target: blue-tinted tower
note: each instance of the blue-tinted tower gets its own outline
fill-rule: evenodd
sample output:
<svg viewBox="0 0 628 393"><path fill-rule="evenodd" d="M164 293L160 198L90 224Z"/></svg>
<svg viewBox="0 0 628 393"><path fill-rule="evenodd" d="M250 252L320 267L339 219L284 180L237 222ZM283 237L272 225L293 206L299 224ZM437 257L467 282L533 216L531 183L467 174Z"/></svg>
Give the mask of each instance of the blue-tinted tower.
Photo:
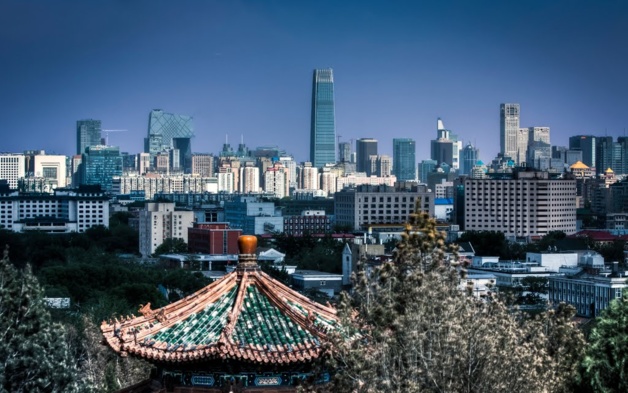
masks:
<svg viewBox="0 0 628 393"><path fill-rule="evenodd" d="M81 168L81 183L90 185L100 184L102 188L105 192L112 193L113 177L122 175L123 160L120 151L119 147L113 146L97 145L87 147L82 159Z"/></svg>
<svg viewBox="0 0 628 393"><path fill-rule="evenodd" d="M92 146L101 144L101 121L92 119L87 119L83 120L77 120L77 154L81 154L85 153L85 147Z"/></svg>
<svg viewBox="0 0 628 393"><path fill-rule="evenodd" d="M333 73L332 69L315 69L313 76L312 104L311 121L310 160L313 166L319 168L329 163L334 164L336 161L336 151L335 147L336 143L334 99L334 90Z"/></svg>
<svg viewBox="0 0 628 393"><path fill-rule="evenodd" d="M416 180L416 161L415 157L416 151L416 144L414 140L409 138L393 138L393 173L399 181L411 181Z"/></svg>

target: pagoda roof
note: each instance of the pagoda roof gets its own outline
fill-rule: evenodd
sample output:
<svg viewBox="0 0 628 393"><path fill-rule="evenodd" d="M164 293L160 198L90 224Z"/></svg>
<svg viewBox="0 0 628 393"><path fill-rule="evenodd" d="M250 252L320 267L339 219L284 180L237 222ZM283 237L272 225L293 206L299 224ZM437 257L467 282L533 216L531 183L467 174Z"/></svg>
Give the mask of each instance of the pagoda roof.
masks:
<svg viewBox="0 0 628 393"><path fill-rule="evenodd" d="M585 170L590 168L585 164L581 162L583 161L578 161L576 162L569 167L572 169L583 169Z"/></svg>
<svg viewBox="0 0 628 393"><path fill-rule="evenodd" d="M262 364L286 364L310 362L323 354L323 344L329 332L339 327L336 311L332 306L319 304L293 290L261 271L257 265L253 246L251 253L243 253L241 244L240 262L237 269L198 291L178 301L156 310L150 309L150 303L140 308L141 316L132 316L102 323L101 330L108 345L121 355L131 354L154 362L175 362L179 363L229 359L244 362ZM239 238L252 238L256 240L252 235Z"/></svg>

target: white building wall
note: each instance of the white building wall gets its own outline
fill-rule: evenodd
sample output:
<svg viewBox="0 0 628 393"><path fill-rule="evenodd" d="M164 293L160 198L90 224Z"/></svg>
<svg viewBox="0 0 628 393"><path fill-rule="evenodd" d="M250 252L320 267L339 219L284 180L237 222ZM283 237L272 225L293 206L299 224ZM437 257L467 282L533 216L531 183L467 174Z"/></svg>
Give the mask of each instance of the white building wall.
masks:
<svg viewBox="0 0 628 393"><path fill-rule="evenodd" d="M8 181L9 186L13 189L17 189L18 183L18 179L25 177L25 156L22 154L2 154L0 157L0 179Z"/></svg>

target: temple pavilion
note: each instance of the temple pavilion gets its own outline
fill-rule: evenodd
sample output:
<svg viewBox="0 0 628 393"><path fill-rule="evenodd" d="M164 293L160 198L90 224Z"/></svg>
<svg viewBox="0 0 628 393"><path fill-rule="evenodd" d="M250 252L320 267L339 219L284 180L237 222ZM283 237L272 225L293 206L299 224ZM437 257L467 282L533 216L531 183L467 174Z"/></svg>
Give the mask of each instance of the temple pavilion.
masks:
<svg viewBox="0 0 628 393"><path fill-rule="evenodd" d="M256 253L257 239L253 236L241 236L238 241L240 253L237 269L187 297L159 309L151 309L149 304L142 306L139 311L140 315L102 322L101 329L107 344L121 356L135 356L151 362L156 368L150 382L124 391L197 392L293 392L304 379L322 383L329 380L329 373L313 371L313 361L327 353L324 347L328 334L339 326L336 311L333 307L319 304L298 293L261 271L257 263Z"/></svg>

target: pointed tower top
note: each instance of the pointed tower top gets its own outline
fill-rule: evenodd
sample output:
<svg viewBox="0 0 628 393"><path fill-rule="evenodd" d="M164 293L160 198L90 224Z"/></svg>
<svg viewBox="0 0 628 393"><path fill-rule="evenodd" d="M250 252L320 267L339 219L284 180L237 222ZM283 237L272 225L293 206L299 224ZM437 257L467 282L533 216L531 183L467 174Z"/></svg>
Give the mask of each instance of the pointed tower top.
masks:
<svg viewBox="0 0 628 393"><path fill-rule="evenodd" d="M438 116L437 123L437 130L445 130L444 124L441 118L439 117Z"/></svg>

